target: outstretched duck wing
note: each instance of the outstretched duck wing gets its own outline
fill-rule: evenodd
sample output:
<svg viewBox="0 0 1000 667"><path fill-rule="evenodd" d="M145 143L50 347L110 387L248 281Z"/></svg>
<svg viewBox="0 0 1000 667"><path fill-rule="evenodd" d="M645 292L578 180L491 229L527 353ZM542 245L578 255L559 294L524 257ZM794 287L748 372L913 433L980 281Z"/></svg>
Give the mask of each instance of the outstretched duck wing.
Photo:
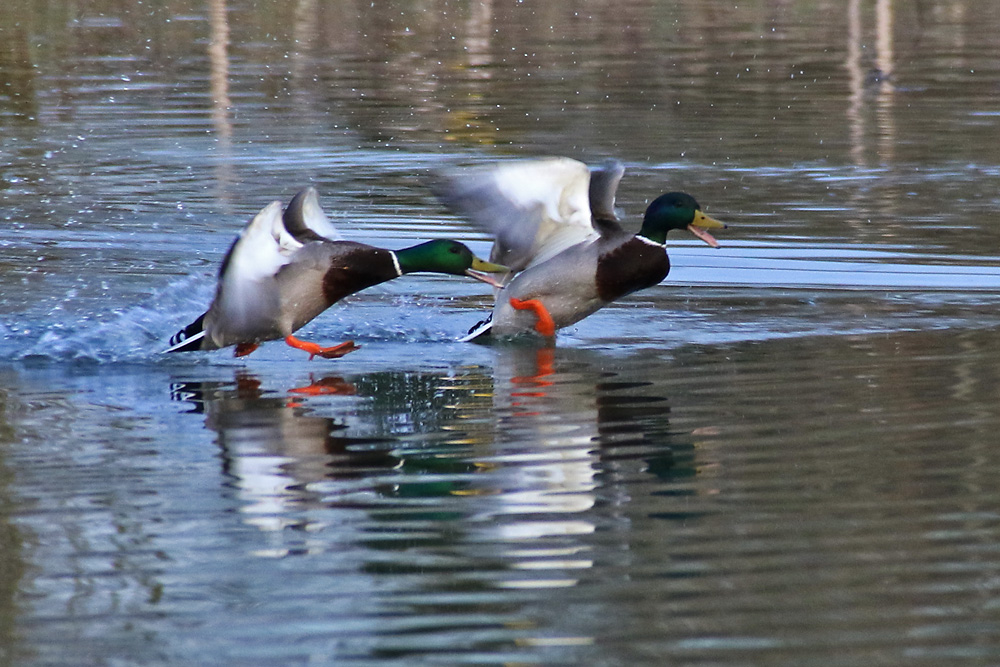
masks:
<svg viewBox="0 0 1000 667"><path fill-rule="evenodd" d="M470 168L443 175L433 185L436 193L447 207L496 237L490 260L505 265L516 272L545 261L572 246L597 239L600 235L593 225L590 204L591 172L585 164L568 158L547 158L506 162L487 168Z"/></svg>

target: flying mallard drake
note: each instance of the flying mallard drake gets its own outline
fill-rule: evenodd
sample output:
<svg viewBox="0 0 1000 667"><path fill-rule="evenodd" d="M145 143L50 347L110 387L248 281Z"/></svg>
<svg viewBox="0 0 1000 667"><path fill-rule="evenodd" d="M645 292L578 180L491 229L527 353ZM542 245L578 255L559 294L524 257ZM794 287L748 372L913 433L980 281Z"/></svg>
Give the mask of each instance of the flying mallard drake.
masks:
<svg viewBox="0 0 1000 667"><path fill-rule="evenodd" d="M668 275L670 264L664 248L668 231L686 229L713 247L720 245L705 229L726 227L703 213L698 203L689 194L673 192L659 196L648 205L640 231L634 235L622 229L615 212L615 193L625 167L613 161L594 169L569 157L514 161L487 168L454 172L437 180L434 187L441 200L455 212L496 236L490 260L511 267L503 288L498 291L491 317L472 328L463 340L472 340L485 335L510 336L532 331L551 337L561 328L572 325L621 297L658 284Z"/></svg>
<svg viewBox="0 0 1000 667"><path fill-rule="evenodd" d="M412 272L430 272L469 276L496 286L500 284L486 273L507 272L507 267L479 260L464 244L450 240L436 240L395 251L343 240L320 208L316 190L310 187L296 195L283 213L280 202L272 202L252 219L231 246L220 267L215 298L207 311L171 338L168 352L210 350L236 345L235 356L251 354L261 342L283 338L288 345L325 358L337 358L359 348L352 340L329 348L297 338L292 334L345 296Z"/></svg>

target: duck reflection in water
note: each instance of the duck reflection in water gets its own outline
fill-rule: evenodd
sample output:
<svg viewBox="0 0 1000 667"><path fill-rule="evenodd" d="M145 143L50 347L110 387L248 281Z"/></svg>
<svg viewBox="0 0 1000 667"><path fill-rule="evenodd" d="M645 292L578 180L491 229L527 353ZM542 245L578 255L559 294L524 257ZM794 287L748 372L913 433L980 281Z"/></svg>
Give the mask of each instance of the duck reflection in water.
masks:
<svg viewBox="0 0 1000 667"><path fill-rule="evenodd" d="M380 371L349 376L314 376L292 388L266 390L262 377L240 370L232 380L177 384L174 396L190 403L217 435L225 475L234 480L247 522L267 531L300 530L310 533L336 521L328 510L361 510L366 522L431 522L471 545L485 540L499 543L496 551L517 575L505 578L507 586L559 585L568 568L590 567L584 558L554 558L554 553L578 553L589 548L579 540L595 531L594 509L598 496L615 505L630 500L619 481L646 473L668 479L694 471L689 438L670 431L668 402L654 382L597 351L500 344L494 348L492 364L435 372ZM309 539L288 536L274 552L284 555L309 551ZM539 573L537 558L541 552L560 575Z"/></svg>
<svg viewBox="0 0 1000 667"><path fill-rule="evenodd" d="M670 431L668 402L653 382L633 376L625 366L595 351L522 343L493 346L494 362L491 432L483 436L490 441L490 456L482 458L496 468L496 473L481 481L488 486L481 491L494 497L493 513L509 515L511 519L496 523L503 539L511 541L589 533L596 529L588 514L599 496L614 503L626 503L629 497L615 481L644 471L659 477L672 477L693 469L689 446L683 437Z"/></svg>
<svg viewBox="0 0 1000 667"><path fill-rule="evenodd" d="M331 479L350 480L400 465L385 439L352 437L345 433L351 429L351 416L327 417L312 413L303 405L310 397L331 396L353 397L357 392L356 386L339 376L311 377L308 384L287 390L287 395L263 388L259 377L241 370L237 372L233 382L214 381L177 384L173 389L174 398L192 403L194 412L204 414L206 427L217 433L217 442L222 452L223 472L236 480L249 522L262 528L275 530L305 523L294 510L322 506L324 493L311 488L314 483Z"/></svg>

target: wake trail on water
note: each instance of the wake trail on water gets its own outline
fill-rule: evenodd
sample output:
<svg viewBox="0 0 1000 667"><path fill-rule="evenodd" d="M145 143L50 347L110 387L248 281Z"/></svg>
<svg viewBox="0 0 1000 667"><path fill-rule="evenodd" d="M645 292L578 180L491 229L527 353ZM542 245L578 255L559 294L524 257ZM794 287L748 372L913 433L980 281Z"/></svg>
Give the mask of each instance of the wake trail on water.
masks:
<svg viewBox="0 0 1000 667"><path fill-rule="evenodd" d="M196 361L231 362L232 349L166 354L170 337L205 311L214 296L215 284L201 276L190 276L168 284L135 306L98 312L73 320L59 309L40 315L29 313L0 323L0 361L80 362L85 363L181 363ZM465 321L471 317L468 312L445 312L436 304L427 304L409 295L395 295L375 288L341 301L295 334L311 340L338 340L416 342L453 342L464 329ZM284 343L277 341L269 344L283 352Z"/></svg>

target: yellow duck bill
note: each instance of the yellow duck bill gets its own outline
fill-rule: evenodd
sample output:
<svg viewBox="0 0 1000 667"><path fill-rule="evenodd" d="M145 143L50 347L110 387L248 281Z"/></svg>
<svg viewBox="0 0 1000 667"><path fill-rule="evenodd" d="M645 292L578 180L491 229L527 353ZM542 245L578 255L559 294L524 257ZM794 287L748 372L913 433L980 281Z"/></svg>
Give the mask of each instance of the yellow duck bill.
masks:
<svg viewBox="0 0 1000 667"><path fill-rule="evenodd" d="M464 272L469 276L498 288L502 288L504 286L492 276L488 275L491 273L508 273L510 269L506 266L485 261L474 257L471 267Z"/></svg>
<svg viewBox="0 0 1000 667"><path fill-rule="evenodd" d="M697 210L694 220L686 227L690 232L710 246L714 248L719 248L721 244L705 229L725 229L727 225L712 218Z"/></svg>

